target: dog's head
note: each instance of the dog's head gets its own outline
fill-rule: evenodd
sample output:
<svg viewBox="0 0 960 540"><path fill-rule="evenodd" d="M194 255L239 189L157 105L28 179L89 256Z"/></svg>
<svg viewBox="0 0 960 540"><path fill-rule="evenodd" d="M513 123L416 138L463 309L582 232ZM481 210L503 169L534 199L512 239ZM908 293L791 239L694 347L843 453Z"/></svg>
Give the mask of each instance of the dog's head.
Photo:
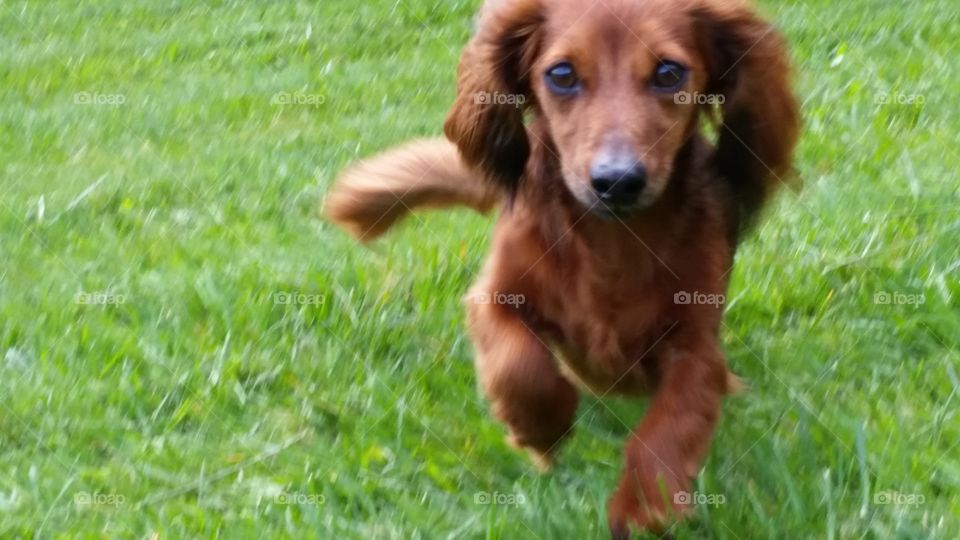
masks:
<svg viewBox="0 0 960 540"><path fill-rule="evenodd" d="M576 0L488 0L475 37L467 46L458 71L458 96L444 128L448 137L458 145L465 160L514 191L529 160L532 134L523 121L526 113L542 124L546 148L555 158L566 188L584 207L602 214L628 214L648 207L664 193L677 164L677 157L698 127L698 119L704 108L720 111L715 166L737 189L743 204L757 206L773 183L788 170L798 131L797 105L788 84L788 64L780 34L737 0L607 0L599 3Z"/></svg>

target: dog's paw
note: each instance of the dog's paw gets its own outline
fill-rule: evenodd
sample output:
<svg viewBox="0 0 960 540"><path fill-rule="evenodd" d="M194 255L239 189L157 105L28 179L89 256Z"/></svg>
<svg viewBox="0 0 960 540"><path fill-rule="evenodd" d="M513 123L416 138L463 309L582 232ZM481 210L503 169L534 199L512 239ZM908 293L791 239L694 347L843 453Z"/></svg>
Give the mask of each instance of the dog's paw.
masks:
<svg viewBox="0 0 960 540"><path fill-rule="evenodd" d="M621 484L610 501L608 509L608 521L612 537L616 540L631 538L631 530L644 531L659 533L663 531L669 522L664 506L646 498L629 487L625 487Z"/></svg>
<svg viewBox="0 0 960 540"><path fill-rule="evenodd" d="M681 487L687 483L679 467L672 468L661 462L650 464L628 459L628 464L617 488L610 499L608 507L608 522L612 537L617 540L630 538L631 530L652 532L659 535L664 533L671 524L683 518L692 508L691 496Z"/></svg>
<svg viewBox="0 0 960 540"><path fill-rule="evenodd" d="M517 450L525 451L534 466L539 473L544 474L548 473L552 470L554 463L554 459L551 453L545 453L533 448L524 446L520 444L515 436L511 434L507 438L507 442L509 446Z"/></svg>

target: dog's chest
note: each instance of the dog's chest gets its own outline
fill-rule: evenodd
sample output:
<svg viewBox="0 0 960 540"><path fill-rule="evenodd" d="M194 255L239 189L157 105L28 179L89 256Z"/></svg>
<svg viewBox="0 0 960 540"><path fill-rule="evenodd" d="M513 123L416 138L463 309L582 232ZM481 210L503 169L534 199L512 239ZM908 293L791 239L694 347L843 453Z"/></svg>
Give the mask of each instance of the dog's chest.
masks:
<svg viewBox="0 0 960 540"><path fill-rule="evenodd" d="M517 310L527 326L559 354L572 381L599 393L611 391L629 394L647 393L656 384L659 366L658 350L665 345L664 335L676 323L678 312L674 297L681 283L692 290L707 290L689 280L681 280L678 275L689 275L683 270L685 259L701 260L698 275L709 267L707 258L694 256L698 250L696 245L688 245L686 258L677 255L676 242L664 235L645 235L643 243L623 228L606 226L598 235L572 230L559 241L553 241L536 226L525 223L516 215L499 226L492 254L479 285L480 290L518 293L526 300Z"/></svg>
<svg viewBox="0 0 960 540"><path fill-rule="evenodd" d="M571 380L595 392L605 393L609 391L630 394L646 393L653 386L657 367L655 348L671 325L662 287L657 287L656 272L632 272L626 271L612 279L598 279L591 275L576 275L569 281L558 281L555 287L540 291L538 309L545 335L561 358Z"/></svg>

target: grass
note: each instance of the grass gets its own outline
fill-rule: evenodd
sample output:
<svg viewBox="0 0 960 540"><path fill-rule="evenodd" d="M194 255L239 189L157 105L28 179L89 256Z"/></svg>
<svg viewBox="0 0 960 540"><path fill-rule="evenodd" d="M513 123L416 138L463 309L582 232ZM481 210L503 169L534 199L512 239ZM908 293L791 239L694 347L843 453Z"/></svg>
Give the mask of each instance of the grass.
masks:
<svg viewBox="0 0 960 540"><path fill-rule="evenodd" d="M491 222L463 211L414 219L372 250L362 250L313 214L335 172L351 160L415 136L437 134L452 96L457 53L469 32L477 1L292 2L4 1L0 3L0 258L0 538L322 537L327 538L605 538L605 500L619 472L622 442L644 408L631 401L587 401L557 471L542 477L507 446L476 388L458 300L481 266ZM731 366L753 386L749 394L731 399L696 491L714 500L673 532L681 538L955 538L960 536L960 367L958 121L960 18L952 0L913 3L873 0L787 2L766 0L761 8L783 28L793 49L807 126L797 159L804 189L782 195L739 255L723 335ZM499 504L477 504L484 493L499 494Z"/></svg>

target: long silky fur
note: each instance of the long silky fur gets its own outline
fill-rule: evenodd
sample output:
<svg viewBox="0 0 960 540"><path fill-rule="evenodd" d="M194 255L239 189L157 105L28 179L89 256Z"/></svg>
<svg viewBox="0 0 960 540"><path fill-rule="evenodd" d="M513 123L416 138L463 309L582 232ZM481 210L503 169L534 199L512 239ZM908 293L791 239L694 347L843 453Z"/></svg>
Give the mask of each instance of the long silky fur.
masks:
<svg viewBox="0 0 960 540"><path fill-rule="evenodd" d="M485 179L482 174L465 165L456 147L444 138L415 140L359 162L342 173L326 199L323 212L330 219L361 241L369 241L383 234L406 215L416 209L465 206L485 214L504 197L502 190Z"/></svg>

